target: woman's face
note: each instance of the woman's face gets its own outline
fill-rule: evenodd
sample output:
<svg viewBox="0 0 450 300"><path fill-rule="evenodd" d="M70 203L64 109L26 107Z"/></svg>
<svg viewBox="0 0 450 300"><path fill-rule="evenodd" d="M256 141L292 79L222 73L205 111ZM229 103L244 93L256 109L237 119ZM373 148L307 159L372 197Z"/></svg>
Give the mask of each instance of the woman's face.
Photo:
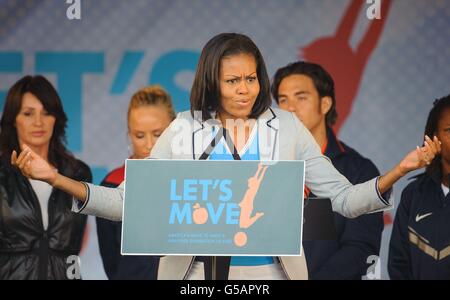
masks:
<svg viewBox="0 0 450 300"><path fill-rule="evenodd" d="M161 134L169 125L171 121L167 108L161 105L151 105L149 106L144 106L133 108L130 112L128 123L129 131L129 136L131 140L133 151L132 157L136 159L143 159L149 156L152 148Z"/></svg>
<svg viewBox="0 0 450 300"><path fill-rule="evenodd" d="M257 75L257 66L255 58L251 55L247 54L239 54L226 57L223 57L221 61L219 78L220 82L220 97L221 109L219 110L221 119L242 119L246 120L250 114L258 96L260 91L260 87Z"/></svg>
<svg viewBox="0 0 450 300"><path fill-rule="evenodd" d="M31 93L28 92L23 95L22 100L21 109L16 117L15 124L20 147L25 144L33 148L48 147L52 136L56 118L48 113L39 99Z"/></svg>
<svg viewBox="0 0 450 300"><path fill-rule="evenodd" d="M442 159L446 161L448 163L450 163L450 108L447 108L443 111L442 112L438 122L438 130L436 135L441 142L441 155Z"/></svg>

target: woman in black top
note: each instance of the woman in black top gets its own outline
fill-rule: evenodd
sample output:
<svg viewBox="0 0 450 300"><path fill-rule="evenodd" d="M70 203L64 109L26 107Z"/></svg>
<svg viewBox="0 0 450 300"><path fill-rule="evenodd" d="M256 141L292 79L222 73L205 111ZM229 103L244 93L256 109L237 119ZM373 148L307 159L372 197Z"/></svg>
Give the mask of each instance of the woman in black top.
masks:
<svg viewBox="0 0 450 300"><path fill-rule="evenodd" d="M81 248L83 233L87 216L71 213L72 196L60 190L54 189L48 184L27 179L17 168L11 166L11 154L15 151L19 154L24 143L42 156L52 167L76 180L91 180L91 171L87 165L73 157L64 146L67 119L57 92L48 80L41 76L25 76L13 85L8 92L0 125L0 279L80 279L80 273L77 256Z"/></svg>

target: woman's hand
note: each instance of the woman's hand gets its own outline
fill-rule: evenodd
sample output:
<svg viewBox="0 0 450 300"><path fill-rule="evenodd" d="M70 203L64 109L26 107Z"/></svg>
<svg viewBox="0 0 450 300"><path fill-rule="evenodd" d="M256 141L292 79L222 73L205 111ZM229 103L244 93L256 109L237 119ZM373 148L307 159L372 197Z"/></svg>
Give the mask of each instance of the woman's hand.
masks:
<svg viewBox="0 0 450 300"><path fill-rule="evenodd" d="M404 176L409 172L423 167L430 164L433 159L441 152L441 143L436 136L432 140L427 136L425 136L425 141L423 147L419 147L415 150L406 155L402 161L393 169L385 174L379 177L378 182L378 190L382 195L392 187L394 183Z"/></svg>
<svg viewBox="0 0 450 300"><path fill-rule="evenodd" d="M428 136L425 136L424 147L418 147L407 155L404 158L399 164L399 168L402 176L409 172L426 166L430 164L433 159L441 152L441 143L435 135L432 141Z"/></svg>
<svg viewBox="0 0 450 300"><path fill-rule="evenodd" d="M51 166L48 162L32 151L28 146L24 145L22 151L18 157L16 151L13 151L11 158L11 164L19 168L22 174L27 177L32 179L44 181L48 183L53 186L56 179L57 174L57 170Z"/></svg>

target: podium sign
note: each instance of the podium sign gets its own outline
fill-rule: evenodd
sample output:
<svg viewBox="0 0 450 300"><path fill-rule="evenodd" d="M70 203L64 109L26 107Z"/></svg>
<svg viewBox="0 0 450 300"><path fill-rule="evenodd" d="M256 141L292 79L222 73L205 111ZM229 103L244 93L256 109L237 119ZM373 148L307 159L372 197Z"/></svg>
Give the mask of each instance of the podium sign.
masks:
<svg viewBox="0 0 450 300"><path fill-rule="evenodd" d="M122 255L189 255L240 256L278 256L301 255L304 175L304 161L282 161L272 162L246 161L222 161L156 160L127 160L123 223L122 232Z"/></svg>

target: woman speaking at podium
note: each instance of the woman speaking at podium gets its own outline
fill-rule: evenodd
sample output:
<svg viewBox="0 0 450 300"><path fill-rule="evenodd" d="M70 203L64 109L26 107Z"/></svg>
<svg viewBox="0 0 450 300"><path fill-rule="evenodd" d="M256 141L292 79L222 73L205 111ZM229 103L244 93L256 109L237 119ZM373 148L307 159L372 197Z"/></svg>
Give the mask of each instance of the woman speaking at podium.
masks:
<svg viewBox="0 0 450 300"><path fill-rule="evenodd" d="M391 207L392 203L389 196L392 185L408 172L426 166L440 151L439 139L426 137L424 144L406 155L399 164L385 174L361 184L353 185L333 167L329 159L322 155L321 150L305 126L291 113L271 107L270 84L263 57L254 42L246 35L234 33L222 33L212 38L204 47L201 54L190 96L190 111L180 113L158 140L149 157L157 159L211 159L209 149L203 147L211 145L204 141L213 140L218 129L224 131L223 140L217 141L228 145L228 155L234 159L242 159L248 146L257 140L259 151L248 156L252 160L306 160L305 183L315 195L331 199L333 210L347 217L353 217ZM58 173L25 145L20 155L13 153L11 158L13 164L20 168L24 175L34 179L42 180L59 189L71 194L75 197L73 211L94 215L114 220L121 220L123 203L123 182L118 188L107 188L73 180ZM305 262L303 257L284 257L279 259L267 260L266 265L258 266L262 271L252 272L263 276L237 279L305 279ZM192 278L193 257L169 257L166 262L161 260L158 278L175 279Z"/></svg>

